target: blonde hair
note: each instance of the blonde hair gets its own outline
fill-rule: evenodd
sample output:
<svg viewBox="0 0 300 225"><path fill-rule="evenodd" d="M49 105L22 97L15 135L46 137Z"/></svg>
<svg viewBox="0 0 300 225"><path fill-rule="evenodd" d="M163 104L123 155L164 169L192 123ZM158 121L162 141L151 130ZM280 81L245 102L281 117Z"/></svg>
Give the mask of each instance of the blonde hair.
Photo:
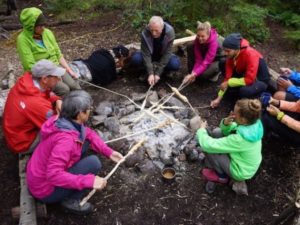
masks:
<svg viewBox="0 0 300 225"><path fill-rule="evenodd" d="M241 99L236 102L236 106L240 107L239 108L239 112L241 117L245 118L248 122L248 124L252 124L256 122L260 117L262 108L261 103L258 99Z"/></svg>
<svg viewBox="0 0 300 225"><path fill-rule="evenodd" d="M202 23L199 21L197 21L197 32L200 31L206 31L208 35L209 33L210 35L211 25L208 21L207 21L203 23Z"/></svg>

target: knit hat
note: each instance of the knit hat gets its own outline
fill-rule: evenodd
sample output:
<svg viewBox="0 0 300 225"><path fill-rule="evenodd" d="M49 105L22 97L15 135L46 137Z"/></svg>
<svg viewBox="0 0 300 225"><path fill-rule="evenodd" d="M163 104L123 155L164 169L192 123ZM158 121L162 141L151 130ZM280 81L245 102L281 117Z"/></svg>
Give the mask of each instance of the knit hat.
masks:
<svg viewBox="0 0 300 225"><path fill-rule="evenodd" d="M241 34L239 33L232 33L228 35L223 42L223 48L226 48L235 50L240 49L240 42L242 38Z"/></svg>
<svg viewBox="0 0 300 225"><path fill-rule="evenodd" d="M36 21L35 26L41 25L39 26L41 26L46 24L46 20L45 16L41 13L38 17Z"/></svg>
<svg viewBox="0 0 300 225"><path fill-rule="evenodd" d="M66 70L58 66L49 60L43 59L33 65L31 72L32 72L32 76L35 78L39 78L51 75L51 76L55 76L60 77L64 75L66 71Z"/></svg>

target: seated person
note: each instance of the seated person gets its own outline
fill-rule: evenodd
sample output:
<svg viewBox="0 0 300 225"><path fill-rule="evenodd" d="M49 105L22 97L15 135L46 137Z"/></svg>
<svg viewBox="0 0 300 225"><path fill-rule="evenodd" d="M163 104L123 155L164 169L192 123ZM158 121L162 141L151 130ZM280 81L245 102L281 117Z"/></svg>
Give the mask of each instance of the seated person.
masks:
<svg viewBox="0 0 300 225"><path fill-rule="evenodd" d="M266 64L262 56L258 51L251 47L246 39L243 39L239 33L232 33L225 38L223 44L223 48L226 58L225 65L221 65L221 69L222 73L225 73L225 78L222 84L218 93L218 97L211 102L211 107L213 108L217 107L220 103L224 95L229 96L233 98L255 98L259 96L263 92L267 89L270 77L268 69Z"/></svg>
<svg viewBox="0 0 300 225"><path fill-rule="evenodd" d="M128 65L133 50L131 48L130 50L120 44L119 46L115 47L111 50L101 49L95 51L86 59L81 59L75 60L70 63L70 66L80 79L90 82L94 83L94 84L103 86L108 84L117 78L117 74L126 66Z"/></svg>
<svg viewBox="0 0 300 225"><path fill-rule="evenodd" d="M34 7L23 9L20 16L20 21L23 26L22 32L18 35L17 40L17 51L24 69L24 71L30 71L33 65L38 61L42 59L46 59L56 64L61 66L66 69L66 72L62 78L62 81L59 82L55 88L54 91L57 95L62 96L67 93L71 90L76 90L80 89L80 85L76 80L76 75L73 70L69 67L67 62L62 54L54 35L51 30L45 28L45 18L41 10Z"/></svg>
<svg viewBox="0 0 300 225"><path fill-rule="evenodd" d="M280 68L282 73L282 75L278 78L277 83L277 92L272 96L276 99L281 100L292 101L296 101L300 99L300 73L296 71L292 71L291 69L287 68Z"/></svg>
<svg viewBox="0 0 300 225"><path fill-rule="evenodd" d="M106 145L95 132L85 126L91 111L92 101L91 96L86 92L82 90L78 90L69 93L63 100L61 112L59 116L53 116L42 125L41 132L41 141L40 141L27 165L26 177L29 190L32 195L39 200L45 203L51 203L60 202L63 208L70 212L80 214L92 213L93 207L89 202L80 207L80 199L84 196L87 189L93 189L101 190L106 186L107 181L97 175L101 168L101 163L98 157L94 155L86 155L89 145L95 151L102 154L115 162L117 162L123 158L121 154L113 150Z"/></svg>
<svg viewBox="0 0 300 225"><path fill-rule="evenodd" d="M290 102L283 100L278 100L271 97L269 102L269 106L267 107L265 112L263 113L262 120L266 133L271 132L271 131L277 134L282 138L295 145L299 147L300 145L300 99L296 102Z"/></svg>
<svg viewBox="0 0 300 225"><path fill-rule="evenodd" d="M140 65L144 65L146 69L146 74L145 78L148 78L149 85L155 85L159 80L164 71L175 71L179 70L180 66L180 61L178 57L172 54L172 50L173 42L175 38L175 33L173 27L167 23L163 21L161 17L157 16L153 16L150 20L148 25L143 31L141 35L141 52L136 52L132 57L131 63L136 66ZM143 76L139 78L144 78L144 74Z"/></svg>
<svg viewBox="0 0 300 225"><path fill-rule="evenodd" d="M219 61L222 49L219 45L218 34L216 29L212 28L209 22L202 23L198 21L197 34L195 41L191 44L187 46L188 68L189 74L184 78L183 83L191 83L195 81L199 76L199 78L208 79L212 81L217 81L219 72Z"/></svg>
<svg viewBox="0 0 300 225"><path fill-rule="evenodd" d="M197 132L197 138L201 147L206 154L205 163L205 167L202 171L202 174L208 181L220 183L227 183L230 178L236 181L243 181L252 178L257 171L262 160L261 148L262 149L263 126L260 119L261 103L256 99L243 99L236 102L234 109L227 118L223 119L220 123L220 129L214 130L212 136L207 133L206 126L207 126L206 122L202 122L200 128ZM221 134L218 138L216 137L218 133Z"/></svg>
<svg viewBox="0 0 300 225"><path fill-rule="evenodd" d="M57 66L49 60L39 60L32 68L32 72L25 72L24 75L19 78L16 83L10 91L7 98L4 110L3 119L3 128L5 140L10 150L16 153L32 152L39 140L39 131L43 123L52 115L60 111L62 101L52 91L61 78L65 73L65 69Z"/></svg>

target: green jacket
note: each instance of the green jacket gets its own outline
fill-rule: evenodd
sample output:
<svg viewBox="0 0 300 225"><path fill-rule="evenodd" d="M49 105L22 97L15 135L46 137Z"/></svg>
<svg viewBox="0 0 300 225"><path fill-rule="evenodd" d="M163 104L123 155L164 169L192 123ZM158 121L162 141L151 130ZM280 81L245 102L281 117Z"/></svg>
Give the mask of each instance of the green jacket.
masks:
<svg viewBox="0 0 300 225"><path fill-rule="evenodd" d="M230 157L230 170L232 178L238 181L249 179L253 177L258 169L261 162L262 158L261 152L262 144L261 140L263 136L263 127L261 121L258 119L256 123L247 126L243 125L239 125L235 122L228 126L224 125L222 120L220 124L220 127L224 136L225 137L219 138L214 138L208 135L207 130L202 128L197 131L197 138L203 150L208 153L228 153Z"/></svg>
<svg viewBox="0 0 300 225"><path fill-rule="evenodd" d="M20 17L20 21L23 26L23 31L18 35L17 40L17 51L19 55L22 64L25 71L30 71L33 65L38 61L42 59L47 59L53 62L58 65L59 61L62 56L60 49L57 43L53 33L48 29L44 29L42 35L42 39L45 47L38 45L33 38L34 29L36 21L39 16L42 12L40 9L33 7L31 8L25 8L21 13Z"/></svg>

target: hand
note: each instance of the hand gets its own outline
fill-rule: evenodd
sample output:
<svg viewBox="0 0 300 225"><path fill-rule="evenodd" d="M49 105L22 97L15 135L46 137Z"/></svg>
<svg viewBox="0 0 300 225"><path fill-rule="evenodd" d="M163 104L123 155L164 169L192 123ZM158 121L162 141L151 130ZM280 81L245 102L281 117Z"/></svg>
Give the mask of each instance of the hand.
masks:
<svg viewBox="0 0 300 225"><path fill-rule="evenodd" d="M223 122L225 124L223 125L229 126L227 125L231 125L231 124L235 119L235 114L231 111L228 117L225 118Z"/></svg>
<svg viewBox="0 0 300 225"><path fill-rule="evenodd" d="M281 74L288 77L292 72L292 70L288 68L280 68Z"/></svg>
<svg viewBox="0 0 300 225"><path fill-rule="evenodd" d="M152 75L154 74L148 76L148 82L150 86L152 86L156 84L160 79L161 78L157 75Z"/></svg>
<svg viewBox="0 0 300 225"><path fill-rule="evenodd" d="M78 79L79 78L78 74L76 74L71 68L67 70L67 71L72 78L74 79Z"/></svg>
<svg viewBox="0 0 300 225"><path fill-rule="evenodd" d="M277 117L277 116L280 111L276 106L272 105L271 104L268 108L267 106L267 110L270 114L271 115Z"/></svg>
<svg viewBox="0 0 300 225"><path fill-rule="evenodd" d="M200 120L200 128L202 128L206 129L207 127L207 121L205 120Z"/></svg>
<svg viewBox="0 0 300 225"><path fill-rule="evenodd" d="M269 104L273 105L277 107L279 107L280 103L280 100L275 99L271 97L269 101Z"/></svg>
<svg viewBox="0 0 300 225"><path fill-rule="evenodd" d="M185 77L183 80L183 84L187 84L185 83L189 84L194 82L196 78L197 77L193 74L190 74L186 76Z"/></svg>
<svg viewBox="0 0 300 225"><path fill-rule="evenodd" d="M112 155L110 157L111 160L117 163L118 162L122 159L124 158L123 155L116 151L113 151Z"/></svg>
<svg viewBox="0 0 300 225"><path fill-rule="evenodd" d="M278 78L277 83L278 87L279 85L278 89L280 87L284 89L285 90L289 87L293 85L293 84L290 80L286 80L282 78Z"/></svg>
<svg viewBox="0 0 300 225"><path fill-rule="evenodd" d="M97 176L95 176L95 178L93 186L94 189L101 190L105 188L107 184L107 180L101 177Z"/></svg>
<svg viewBox="0 0 300 225"><path fill-rule="evenodd" d="M221 101L221 99L222 98L218 97L217 98L212 101L211 100L210 106L211 108L215 108L218 107Z"/></svg>
<svg viewBox="0 0 300 225"><path fill-rule="evenodd" d="M229 82L225 81L220 85L220 89L223 91L225 91L228 87L228 83Z"/></svg>
<svg viewBox="0 0 300 225"><path fill-rule="evenodd" d="M55 103L55 109L57 114L60 114L61 110L62 102L62 100L57 100Z"/></svg>

